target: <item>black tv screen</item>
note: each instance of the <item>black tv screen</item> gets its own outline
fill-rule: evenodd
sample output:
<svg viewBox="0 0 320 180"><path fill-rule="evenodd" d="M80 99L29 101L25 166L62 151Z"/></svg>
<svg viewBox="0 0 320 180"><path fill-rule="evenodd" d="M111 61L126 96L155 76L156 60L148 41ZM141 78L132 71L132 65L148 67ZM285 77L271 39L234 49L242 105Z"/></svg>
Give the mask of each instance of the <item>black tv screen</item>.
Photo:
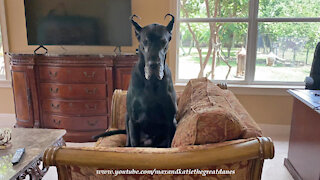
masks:
<svg viewBox="0 0 320 180"><path fill-rule="evenodd" d="M27 30L28 45L94 45L117 46L128 46L132 45L131 28L129 18L131 15L131 0L24 0Z"/></svg>

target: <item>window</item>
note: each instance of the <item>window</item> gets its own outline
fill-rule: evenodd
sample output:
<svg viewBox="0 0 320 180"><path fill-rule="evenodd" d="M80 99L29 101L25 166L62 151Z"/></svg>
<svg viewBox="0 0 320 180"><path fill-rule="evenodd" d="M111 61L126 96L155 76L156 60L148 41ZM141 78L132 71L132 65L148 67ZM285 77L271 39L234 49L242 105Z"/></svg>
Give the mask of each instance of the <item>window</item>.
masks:
<svg viewBox="0 0 320 180"><path fill-rule="evenodd" d="M213 80L242 84L302 84L305 78L310 72L315 47L320 38L320 7L317 0L229 0L178 0L178 30L177 43L179 47L177 49L176 82L186 82L189 78L207 77Z"/></svg>

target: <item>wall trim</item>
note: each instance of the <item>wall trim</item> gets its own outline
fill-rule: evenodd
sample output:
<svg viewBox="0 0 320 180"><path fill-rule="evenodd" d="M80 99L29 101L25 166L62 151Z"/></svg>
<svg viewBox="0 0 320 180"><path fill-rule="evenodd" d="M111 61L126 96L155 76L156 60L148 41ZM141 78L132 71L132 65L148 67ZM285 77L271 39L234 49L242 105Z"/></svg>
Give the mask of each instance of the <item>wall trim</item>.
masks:
<svg viewBox="0 0 320 180"><path fill-rule="evenodd" d="M16 118L15 114L10 114L0 113L0 128L13 128L15 124L16 120Z"/></svg>
<svg viewBox="0 0 320 180"><path fill-rule="evenodd" d="M266 95L273 96L290 96L290 95L287 91L287 90L292 89L303 89L306 87L302 86L294 86L266 85L246 85L232 84L228 84L228 90L232 91L235 95L255 95L268 96ZM186 83L175 83L174 86L176 91L183 91L186 85Z"/></svg>
<svg viewBox="0 0 320 180"><path fill-rule="evenodd" d="M8 119L12 120L13 118L15 120L16 117L15 114L1 113L0 114L0 121L7 120Z"/></svg>
<svg viewBox="0 0 320 180"><path fill-rule="evenodd" d="M170 0L169 9L170 13L175 16L175 22L174 27L172 31L172 39L170 44L167 58L169 59L168 64L168 65L170 69L173 82L174 83L176 82L177 78L177 54L178 52L176 48L180 46L177 44L178 40L177 42L178 36L177 38L178 33L177 32L179 28L179 23L177 23L178 18L179 14L177 9L177 5L178 1L176 0L172 0L171 2Z"/></svg>
<svg viewBox="0 0 320 180"><path fill-rule="evenodd" d="M0 88L11 88L12 86L12 82L7 80L0 80Z"/></svg>
<svg viewBox="0 0 320 180"><path fill-rule="evenodd" d="M6 80L10 80L11 79L10 66L9 58L8 53L10 52L8 35L7 22L5 1L4 0L0 0L0 19L1 29L2 39L4 55L5 72L6 76Z"/></svg>
<svg viewBox="0 0 320 180"><path fill-rule="evenodd" d="M268 96L266 95L273 96L290 96L290 95L287 91L287 90L292 89L304 89L304 86L285 86L267 85L240 85L228 84L228 89L232 91L234 94L239 95L262 95Z"/></svg>
<svg viewBox="0 0 320 180"><path fill-rule="evenodd" d="M15 114L11 113L0 113L0 118L10 118L14 117L15 119Z"/></svg>

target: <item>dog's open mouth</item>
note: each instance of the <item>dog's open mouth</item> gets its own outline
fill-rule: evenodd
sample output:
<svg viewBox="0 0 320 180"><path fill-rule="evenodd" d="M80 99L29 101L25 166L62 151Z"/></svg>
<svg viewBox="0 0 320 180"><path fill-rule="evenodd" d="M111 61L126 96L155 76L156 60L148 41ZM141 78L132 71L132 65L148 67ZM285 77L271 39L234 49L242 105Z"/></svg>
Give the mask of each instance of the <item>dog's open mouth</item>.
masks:
<svg viewBox="0 0 320 180"><path fill-rule="evenodd" d="M160 66L158 66L160 67L156 69L152 69L146 66L145 66L144 70L145 68L145 78L148 80L152 79L152 77L154 77L159 80L162 80L164 75L164 66L162 65Z"/></svg>

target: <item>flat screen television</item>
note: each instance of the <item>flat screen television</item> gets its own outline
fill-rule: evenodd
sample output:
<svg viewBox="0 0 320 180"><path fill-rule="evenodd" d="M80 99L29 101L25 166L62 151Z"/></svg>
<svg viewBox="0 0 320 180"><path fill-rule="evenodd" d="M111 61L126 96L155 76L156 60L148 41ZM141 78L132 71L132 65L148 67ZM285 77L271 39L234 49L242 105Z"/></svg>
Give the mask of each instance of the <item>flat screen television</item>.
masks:
<svg viewBox="0 0 320 180"><path fill-rule="evenodd" d="M114 46L128 46L132 45L131 26L129 19L131 15L131 0L24 0L27 31L28 45L81 45Z"/></svg>

